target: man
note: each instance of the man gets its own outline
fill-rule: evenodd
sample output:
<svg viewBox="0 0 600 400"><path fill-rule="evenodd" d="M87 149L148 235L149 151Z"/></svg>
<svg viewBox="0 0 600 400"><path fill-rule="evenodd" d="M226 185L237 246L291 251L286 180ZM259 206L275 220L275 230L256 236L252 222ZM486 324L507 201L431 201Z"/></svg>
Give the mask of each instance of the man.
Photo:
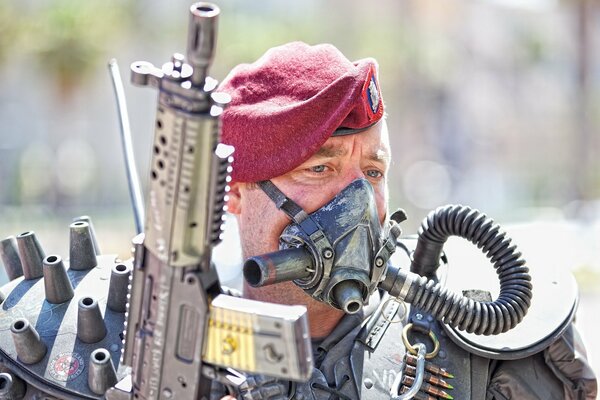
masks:
<svg viewBox="0 0 600 400"><path fill-rule="evenodd" d="M379 103L372 107L363 105L363 90L369 76L373 76L376 66L373 60L364 60L356 67L328 46L311 48L303 44L295 43L279 50L275 49L264 57L277 66L284 61L275 58L295 54L306 57L302 65L295 66L300 60L292 60L291 69L261 68L261 73L265 73L267 93L252 93L251 96L269 96L250 105L245 105L256 118L252 123L246 114L238 116L236 102L243 98L232 91L233 106L224 118L223 141L241 149L248 140L256 150L236 154L228 210L238 217L243 258L278 250L280 232L290 223L289 219L254 182L269 179L287 196L296 202L309 213L315 212L355 179L364 178L371 182L375 191L380 223L385 219L387 200L387 175L390 159L390 150L386 123L383 119L383 104L377 92ZM308 308L311 334L312 338L322 338L328 335L343 315L343 312L312 299L293 283L287 282L280 285L256 289L246 285L244 290L247 297L258 300L288 304L305 304ZM292 69L304 81L310 80L310 87L295 93L282 93L288 91L289 73ZM223 90L238 84L239 91L247 93L254 90L253 81L238 83L241 78L232 78L224 83ZM340 127L354 129L361 134L329 135ZM263 119L271 120L280 119L268 129ZM315 62L320 62L331 68L315 69ZM243 66L232 73L237 77L243 74ZM279 145L272 143L278 137L284 136ZM333 62L341 65L331 72ZM330 114L332 108L336 108L334 116ZM338 100L345 101L341 107Z"/></svg>
<svg viewBox="0 0 600 400"><path fill-rule="evenodd" d="M383 102L377 75L377 63L371 58L352 63L331 45L308 46L302 43L291 43L270 50L256 62L237 66L222 83L221 90L232 94L233 101L223 116L222 141L236 147L228 209L237 217L243 256L247 258L278 250L282 233L291 222L292 213L281 209L282 198L289 199L308 214L318 211L353 182L368 182L372 188L372 198L380 225L388 218L387 204L388 200L387 179L391 155ZM292 395L299 399L360 398L387 398L393 378L407 365L403 361L404 350L400 337L401 324L385 324L387 331L379 343L371 347L364 344L365 322L381 304L377 291L367 306L356 314L347 315L338 308L314 299L292 281L259 288L244 284L244 296L252 299L283 304L303 304L308 310L310 332L315 348L315 371L309 383L294 385L263 377L255 380L254 397L247 391L244 398L287 398ZM563 385L578 385L576 393L595 398L595 377L586 370L567 376L563 373L558 377L539 359L523 364L538 370L529 388L513 374L484 359L486 373L477 376L470 372L478 369L471 355L446 339L443 343L444 354L457 355L454 365L470 378L457 380L461 385L454 391L439 386L418 395L420 399L433 394L447 398L450 392L460 397L517 398L563 398ZM270 181L270 189L264 186L263 181ZM586 363L578 363L578 367L586 369ZM433 360L442 366L445 360Z"/></svg>

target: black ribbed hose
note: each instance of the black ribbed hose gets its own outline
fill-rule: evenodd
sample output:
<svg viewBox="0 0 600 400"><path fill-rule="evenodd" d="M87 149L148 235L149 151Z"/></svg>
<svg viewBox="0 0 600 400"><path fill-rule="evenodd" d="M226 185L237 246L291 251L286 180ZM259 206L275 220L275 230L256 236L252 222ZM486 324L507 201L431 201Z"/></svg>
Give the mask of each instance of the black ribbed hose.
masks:
<svg viewBox="0 0 600 400"><path fill-rule="evenodd" d="M531 303L532 291L531 278L519 251L497 224L483 213L461 205L448 205L432 211L423 222L419 230L418 242L414 252L411 267L411 273L400 270L388 271L388 276L381 286L396 296L451 326L471 333L487 335L505 332L517 325L524 317ZM493 264L500 281L500 296L493 302L477 301L449 291L444 287L430 279L438 267L444 243L451 236L459 236L470 241L483 251Z"/></svg>

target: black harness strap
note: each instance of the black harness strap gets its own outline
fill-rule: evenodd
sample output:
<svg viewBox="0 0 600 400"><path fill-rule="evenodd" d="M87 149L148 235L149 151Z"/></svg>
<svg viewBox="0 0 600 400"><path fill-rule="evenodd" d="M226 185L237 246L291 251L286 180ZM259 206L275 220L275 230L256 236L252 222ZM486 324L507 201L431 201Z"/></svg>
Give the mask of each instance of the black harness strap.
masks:
<svg viewBox="0 0 600 400"><path fill-rule="evenodd" d="M471 358L471 399L482 399L486 398L487 388L489 381L489 370L490 360L486 358L480 357L474 354L470 354Z"/></svg>
<svg viewBox="0 0 600 400"><path fill-rule="evenodd" d="M290 199L276 186L269 180L256 182L263 191L275 204L277 208L285 213L296 223L310 236L319 230L320 228L316 222L296 203Z"/></svg>
<svg viewBox="0 0 600 400"><path fill-rule="evenodd" d="M268 197L276 204L277 208L285 212L292 220L298 224L308 217L308 216L300 206L290 199L269 180L256 182L259 186Z"/></svg>

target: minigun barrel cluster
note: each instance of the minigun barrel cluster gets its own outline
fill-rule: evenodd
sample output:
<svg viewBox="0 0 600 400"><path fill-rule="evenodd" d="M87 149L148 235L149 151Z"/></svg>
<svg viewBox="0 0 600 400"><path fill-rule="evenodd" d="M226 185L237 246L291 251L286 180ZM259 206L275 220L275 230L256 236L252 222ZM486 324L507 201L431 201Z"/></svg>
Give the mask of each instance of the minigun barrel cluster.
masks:
<svg viewBox="0 0 600 400"><path fill-rule="evenodd" d="M6 238L0 242L0 256L10 281L0 289L4 317L0 319L0 331L8 331L11 335L0 335L0 354L7 369L0 374L0 398L21 399L27 391L26 383L19 377L35 375L53 387L52 393L61 398L98 398L117 382L116 367L120 358L131 264L119 261L115 255L101 255L91 220L86 216L75 219L70 225L69 259L65 261L57 254L46 255L35 233L31 231Z"/></svg>

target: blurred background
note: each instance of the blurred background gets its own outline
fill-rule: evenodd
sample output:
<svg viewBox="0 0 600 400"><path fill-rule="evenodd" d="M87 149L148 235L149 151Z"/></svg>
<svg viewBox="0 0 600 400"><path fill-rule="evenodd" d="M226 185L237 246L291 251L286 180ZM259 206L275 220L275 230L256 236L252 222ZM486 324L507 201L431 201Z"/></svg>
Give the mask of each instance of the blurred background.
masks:
<svg viewBox="0 0 600 400"><path fill-rule="evenodd" d="M356 0L259 1L222 0L218 47L212 75L220 81L235 64L256 60L267 48L293 40L333 43L351 59L375 57L380 63L380 79L388 115L394 161L390 177L391 209L403 207L411 218L403 224L405 233L414 233L429 210L445 203L462 203L481 209L503 225L538 265L573 270L582 291L577 323L589 342L593 363L600 363L600 347L590 341L600 326L592 311L600 308L600 26L600 3L590 0L384 0L368 3ZM175 52L185 52L189 1L91 0L4 1L0 2L0 238L34 229L47 253L68 254L68 226L72 218L84 214L92 216L103 252L127 257L134 228L119 137L116 107L107 67L109 58L119 61L127 95L138 167L145 186L153 131L157 91L130 86L128 66L135 60L148 60L159 66ZM231 230L226 245L217 252L222 260L224 280L235 280L239 271L239 253Z"/></svg>

